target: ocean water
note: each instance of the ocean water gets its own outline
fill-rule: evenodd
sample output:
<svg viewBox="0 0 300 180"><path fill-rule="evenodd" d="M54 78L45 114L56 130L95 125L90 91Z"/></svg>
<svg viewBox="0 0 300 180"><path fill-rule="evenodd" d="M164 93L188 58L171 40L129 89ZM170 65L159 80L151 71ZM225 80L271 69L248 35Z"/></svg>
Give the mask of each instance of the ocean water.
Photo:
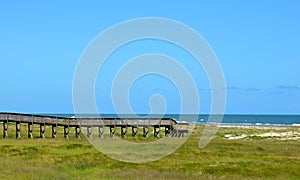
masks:
<svg viewBox="0 0 300 180"><path fill-rule="evenodd" d="M240 125L238 124L247 125L275 125L273 126L279 125L277 126L284 125L300 125L300 115L224 115L224 116L221 123L224 124L235 124ZM202 123L206 123L208 118L208 115L200 115L199 118L196 123L200 124Z"/></svg>
<svg viewBox="0 0 300 180"><path fill-rule="evenodd" d="M221 122L217 122L218 124L233 125L253 125L274 126L283 126L281 125L288 126L299 125L300 127L300 115L242 115L226 114L228 115L224 115ZM145 117L161 117L174 118L177 120L184 121L190 123L200 124L215 123L213 122L208 122L209 116L208 114L198 115L181 115L177 114L155 115L149 115L141 114L138 116ZM122 118L127 117L136 117L136 115L124 114L120 115L112 114L101 114L101 117L118 117ZM50 115L60 116L67 117L71 117L75 115L73 114L47 114ZM89 117L94 117L96 116L90 115L84 115L82 116ZM213 118L216 117L221 115L211 115Z"/></svg>

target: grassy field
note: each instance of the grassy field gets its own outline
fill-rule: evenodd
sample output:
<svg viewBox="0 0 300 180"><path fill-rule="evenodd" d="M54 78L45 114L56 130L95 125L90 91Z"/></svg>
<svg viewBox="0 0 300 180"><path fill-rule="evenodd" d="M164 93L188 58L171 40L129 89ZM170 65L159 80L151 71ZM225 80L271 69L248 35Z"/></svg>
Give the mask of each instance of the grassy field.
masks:
<svg viewBox="0 0 300 180"><path fill-rule="evenodd" d="M277 138L273 138L253 136L243 139L229 140L225 138L226 134L234 134L234 135L272 132L278 132L293 131L300 132L299 127L290 127L286 129L260 129L220 128L216 136L209 145L202 149L198 149L199 138L204 127L198 126L195 131L183 146L180 147L175 153L160 160L153 162L137 164L120 162L109 158L91 146L85 138L77 139L72 136L68 139L64 139L61 134L55 139L50 138L42 139L38 138L30 139L26 138L26 126L22 130L23 137L20 139L14 139L15 133L12 125L9 132L11 136L6 139L0 138L0 160L1 164L0 173L0 179L99 179L242 179L300 179L300 140L288 140ZM38 131L36 131L34 136L38 136ZM51 137L49 133L45 137ZM144 141L140 137L138 141ZM2 128L0 132L2 136Z"/></svg>

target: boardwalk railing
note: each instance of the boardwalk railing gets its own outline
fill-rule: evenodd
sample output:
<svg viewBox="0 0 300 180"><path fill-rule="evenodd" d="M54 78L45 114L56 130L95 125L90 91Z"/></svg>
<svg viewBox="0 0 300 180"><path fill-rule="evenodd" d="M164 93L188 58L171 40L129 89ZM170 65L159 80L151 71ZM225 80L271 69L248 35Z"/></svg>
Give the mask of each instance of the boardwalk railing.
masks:
<svg viewBox="0 0 300 180"><path fill-rule="evenodd" d="M57 135L57 127L64 127L64 137L67 138L69 137L69 132L70 128L75 128L75 136L80 137L82 128L86 128L87 137L92 137L92 128L98 128L98 136L103 138L104 134L104 128L109 127L110 137L114 136L117 128L120 128L122 137L126 137L129 127L132 131L132 136L138 136L138 128L143 128L143 136L148 137L151 126L154 131L154 137L160 137L160 132L161 128L165 128L165 136L183 136L183 134L188 132L187 129L187 124L178 124L174 118L132 118L128 117L124 118L81 118L70 118L64 117L43 115L39 115L16 113L9 113L5 112L0 114L0 120L3 124L3 136L4 138L8 137L8 123L15 123L16 129L16 138L21 138L21 124L28 124L28 138L33 138L33 125L40 125L40 137L45 139L45 132L46 126L52 126L52 136L54 139ZM175 127L176 123L179 128L177 130Z"/></svg>

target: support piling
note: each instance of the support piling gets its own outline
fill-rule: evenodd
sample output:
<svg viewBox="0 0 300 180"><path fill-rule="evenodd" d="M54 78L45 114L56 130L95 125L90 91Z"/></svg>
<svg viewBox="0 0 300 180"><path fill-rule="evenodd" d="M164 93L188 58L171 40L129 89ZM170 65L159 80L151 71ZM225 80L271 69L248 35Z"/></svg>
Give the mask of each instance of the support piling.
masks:
<svg viewBox="0 0 300 180"><path fill-rule="evenodd" d="M33 123L28 123L28 138L33 138Z"/></svg>
<svg viewBox="0 0 300 180"><path fill-rule="evenodd" d="M40 138L45 138L45 124L40 124Z"/></svg>
<svg viewBox="0 0 300 180"><path fill-rule="evenodd" d="M21 123L20 122L16 122L16 138L18 138L16 139L21 138Z"/></svg>
<svg viewBox="0 0 300 180"><path fill-rule="evenodd" d="M8 123L9 122L5 121L3 123L3 137L6 138L8 137Z"/></svg>

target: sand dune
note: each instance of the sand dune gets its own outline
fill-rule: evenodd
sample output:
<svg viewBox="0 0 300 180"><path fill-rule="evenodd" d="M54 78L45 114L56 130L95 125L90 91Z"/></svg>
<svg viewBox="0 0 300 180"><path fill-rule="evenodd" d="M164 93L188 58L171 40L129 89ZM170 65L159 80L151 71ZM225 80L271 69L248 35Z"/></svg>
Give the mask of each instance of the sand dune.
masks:
<svg viewBox="0 0 300 180"><path fill-rule="evenodd" d="M250 135L244 134L239 135L229 134L225 134L224 137L229 140L242 139L254 137L272 138L277 138L283 140L296 140L300 139L300 132L293 131L283 132L271 132L273 131L265 133L257 134L258 133L252 134L248 134Z"/></svg>

